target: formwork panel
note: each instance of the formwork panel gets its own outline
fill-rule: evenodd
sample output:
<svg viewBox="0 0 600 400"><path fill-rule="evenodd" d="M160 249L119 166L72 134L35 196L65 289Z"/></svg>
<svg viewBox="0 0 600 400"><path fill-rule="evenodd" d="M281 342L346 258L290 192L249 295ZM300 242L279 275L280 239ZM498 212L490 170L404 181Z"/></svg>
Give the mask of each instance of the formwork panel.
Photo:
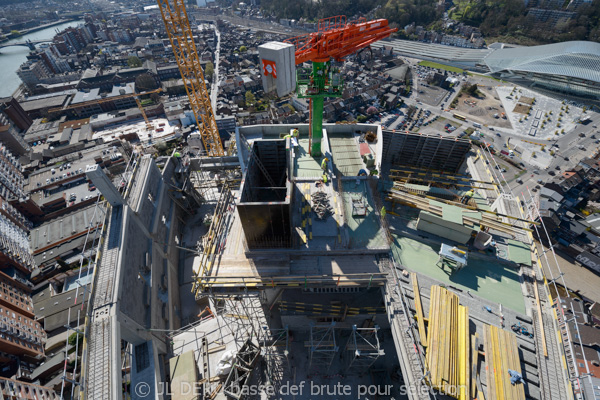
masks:
<svg viewBox="0 0 600 400"><path fill-rule="evenodd" d="M467 154L470 150L470 144L467 140L400 132L382 131L383 142L382 169L385 171L396 166L407 166L432 170L437 170L454 173L458 171L463 163Z"/></svg>
<svg viewBox="0 0 600 400"><path fill-rule="evenodd" d="M241 193L237 207L248 249L275 248L282 248L291 247L292 228L291 223L291 200L292 186L289 179L290 161L286 148L286 140L258 140L253 143L247 169L240 189Z"/></svg>

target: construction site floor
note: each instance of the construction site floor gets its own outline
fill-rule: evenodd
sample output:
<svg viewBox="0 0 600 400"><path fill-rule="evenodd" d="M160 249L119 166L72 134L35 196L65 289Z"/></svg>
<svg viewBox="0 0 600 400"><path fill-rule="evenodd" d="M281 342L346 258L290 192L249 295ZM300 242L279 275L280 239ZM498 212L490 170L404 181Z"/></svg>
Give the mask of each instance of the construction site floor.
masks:
<svg viewBox="0 0 600 400"><path fill-rule="evenodd" d="M348 132L346 133L334 133L328 134L329 142L336 170L343 176L357 176L360 169L365 168L363 163L360 157L358 145L353 133Z"/></svg>
<svg viewBox="0 0 600 400"><path fill-rule="evenodd" d="M426 275L446 285L450 285L465 291L469 291L495 304L500 304L522 314L526 312L518 271L501 262L495 262L489 257L483 257L471 256L466 266L459 271L451 273L449 269L443 269L436 265L438 260L439 244L432 244L423 242L407 237L392 233L393 240L392 249L395 258L409 270ZM393 221L393 217L389 219Z"/></svg>
<svg viewBox="0 0 600 400"><path fill-rule="evenodd" d="M321 160L313 158L309 153L309 139L298 139L299 145L296 151L296 155L294 169L294 176L297 178L318 178L323 174L320 165Z"/></svg>
<svg viewBox="0 0 600 400"><path fill-rule="evenodd" d="M359 180L358 185L356 180L346 180L342 181L343 191L345 221L347 225L347 231L349 236L351 248L365 248L374 249L387 247L387 243L384 231L381 227L379 219L379 215L375 212L374 203L371 192L365 180ZM361 197L366 200L367 208L367 213L365 217L353 216L353 212L352 199Z"/></svg>

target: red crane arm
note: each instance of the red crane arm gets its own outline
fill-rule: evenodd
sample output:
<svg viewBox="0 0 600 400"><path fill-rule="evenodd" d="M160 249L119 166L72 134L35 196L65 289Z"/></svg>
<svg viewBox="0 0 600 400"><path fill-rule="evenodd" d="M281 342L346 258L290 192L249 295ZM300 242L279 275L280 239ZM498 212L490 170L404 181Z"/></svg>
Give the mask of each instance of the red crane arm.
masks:
<svg viewBox="0 0 600 400"><path fill-rule="evenodd" d="M357 21L346 23L346 16L337 16L319 21L319 31L305 35L284 40L295 45L295 65L308 61L325 62L332 58L337 61L341 61L347 56L363 48L396 32L398 28L390 28L387 19L367 21L363 18Z"/></svg>

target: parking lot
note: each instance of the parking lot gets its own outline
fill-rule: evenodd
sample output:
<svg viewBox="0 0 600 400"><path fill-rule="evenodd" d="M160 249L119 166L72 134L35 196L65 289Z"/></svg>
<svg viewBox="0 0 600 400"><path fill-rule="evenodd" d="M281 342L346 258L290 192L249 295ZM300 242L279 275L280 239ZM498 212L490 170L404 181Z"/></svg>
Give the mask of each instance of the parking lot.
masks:
<svg viewBox="0 0 600 400"><path fill-rule="evenodd" d="M455 91L460 90L460 83L466 78L461 74L453 72L449 72L434 68L419 65L415 65L413 72L413 83L415 92L415 98L424 103L431 106L446 106L451 96ZM445 89L437 85L433 82L428 83L429 77L436 73L442 75L446 74L449 78L457 80L452 89Z"/></svg>
<svg viewBox="0 0 600 400"><path fill-rule="evenodd" d="M557 99L541 95L525 88L520 88L514 89L514 86L502 86L497 88L498 93L503 104L507 111L507 115L513 126L513 131L524 138L550 140L554 139L558 136L563 135L576 128L578 124L577 122L583 113L581 108L569 105ZM518 105L528 105L526 99L535 99L535 100L528 115L518 112L514 112L516 107L519 111Z"/></svg>

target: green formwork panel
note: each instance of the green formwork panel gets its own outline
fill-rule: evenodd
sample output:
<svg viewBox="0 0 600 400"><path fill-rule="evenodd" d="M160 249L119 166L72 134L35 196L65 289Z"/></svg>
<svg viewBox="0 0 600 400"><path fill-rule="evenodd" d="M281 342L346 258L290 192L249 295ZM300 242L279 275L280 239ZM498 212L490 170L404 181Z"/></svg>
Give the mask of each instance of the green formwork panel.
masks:
<svg viewBox="0 0 600 400"><path fill-rule="evenodd" d="M489 258L470 256L467 265L459 271L452 273L437 266L438 254L441 246L420 242L414 239L397 235L393 235L392 251L395 259L409 270L420 273L445 284L455 286L496 304L500 304L522 314L526 312L517 266L513 268L505 263L495 262Z"/></svg>

